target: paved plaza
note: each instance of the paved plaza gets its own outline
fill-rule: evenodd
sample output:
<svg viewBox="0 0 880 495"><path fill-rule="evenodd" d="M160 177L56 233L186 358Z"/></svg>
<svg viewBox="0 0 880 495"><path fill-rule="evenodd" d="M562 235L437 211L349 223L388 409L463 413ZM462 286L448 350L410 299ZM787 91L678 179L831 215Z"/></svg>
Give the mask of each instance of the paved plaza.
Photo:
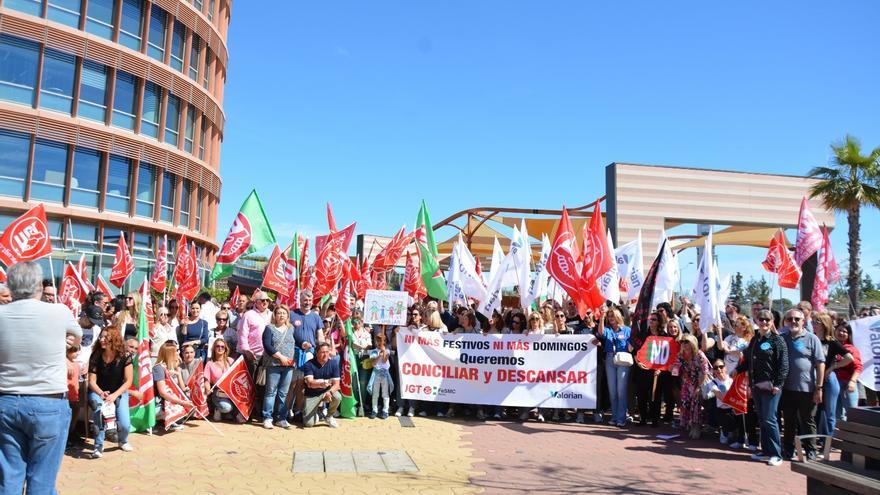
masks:
<svg viewBox="0 0 880 495"><path fill-rule="evenodd" d="M713 439L658 441L654 436L674 431L631 426L627 431L603 425L462 421L413 417L415 428L403 428L395 417L384 420L340 420L338 430L322 426L310 429L266 430L257 425L216 424L223 438L203 422L190 422L184 430L164 435L133 434L129 439L137 451L128 454L108 445L103 460L86 459L87 450L73 449L64 459L58 482L60 493L169 494L273 494L278 493L345 494L410 493L453 494L484 493L633 493L656 494L692 493L771 493L775 495L805 493L805 478L791 472L788 464L775 468L750 461L747 451L732 451Z"/></svg>

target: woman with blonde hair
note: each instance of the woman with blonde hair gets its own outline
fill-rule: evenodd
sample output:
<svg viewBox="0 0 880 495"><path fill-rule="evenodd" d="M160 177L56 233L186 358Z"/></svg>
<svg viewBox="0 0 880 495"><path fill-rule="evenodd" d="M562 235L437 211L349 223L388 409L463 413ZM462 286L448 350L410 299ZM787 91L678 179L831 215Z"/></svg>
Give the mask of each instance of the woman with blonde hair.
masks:
<svg viewBox="0 0 880 495"><path fill-rule="evenodd" d="M853 355L836 339L834 326L831 317L826 313L812 312L812 324L814 333L821 341L826 359L825 376L822 398L822 403L817 415L817 421L818 433L830 435L834 432L841 386L837 375L834 370L845 367L853 362Z"/></svg>
<svg viewBox="0 0 880 495"><path fill-rule="evenodd" d="M677 374L681 380L681 396L680 400L681 414L681 426L689 431L690 438L698 440L701 434L702 420L701 408L702 398L702 385L711 375L709 362L704 353L699 350L699 345L695 336L687 335L679 342L680 348L678 359L673 368L673 375Z"/></svg>
<svg viewBox="0 0 880 495"><path fill-rule="evenodd" d="M159 350L158 358L152 372L157 399L156 408L156 419L164 419L166 407L168 403L188 408L192 408L192 402L180 398L171 392L169 382L173 381L182 393L187 387L183 382L179 366L180 360L175 341L166 341ZM183 428L182 424L175 423L169 429L178 430Z"/></svg>
<svg viewBox="0 0 880 495"><path fill-rule="evenodd" d="M137 325L139 321L139 313L142 301L141 295L137 292L131 292L126 295L124 305L124 309L118 312L114 320L114 324L123 331L123 340L133 337L137 337L138 333Z"/></svg>
<svg viewBox="0 0 880 495"><path fill-rule="evenodd" d="M224 338L216 338L212 344L211 353L211 357L205 368L202 385L206 395L209 396L210 400L214 407L214 420L218 422L222 420L222 415L232 413L234 409L234 405L228 396L222 390L216 389L211 393L213 386L233 363L233 359L229 355L230 347ZM247 420L238 412L236 419L238 423L245 423Z"/></svg>
<svg viewBox="0 0 880 495"><path fill-rule="evenodd" d="M606 312L604 321L605 325L600 335L601 339L600 343L605 352L605 359L606 377L612 410L612 416L609 424L621 427L626 427L627 415L628 385L631 368L633 361L631 353L632 347L629 341L631 337L631 328L624 325L624 320L620 311L616 308L611 308Z"/></svg>
<svg viewBox="0 0 880 495"><path fill-rule="evenodd" d="M293 375L294 356L296 347L296 339L290 323L290 311L286 305L278 304L272 314L271 323L263 330L262 339L264 351L263 361L267 363L265 396L263 402L263 426L267 429L273 429L273 418L278 426L288 430L291 426L287 421L286 399Z"/></svg>
<svg viewBox="0 0 880 495"><path fill-rule="evenodd" d="M527 326L523 334L528 335L544 335L545 331L544 319L541 313L537 311L534 311L529 314Z"/></svg>
<svg viewBox="0 0 880 495"><path fill-rule="evenodd" d="M754 335L754 328L750 319L744 315L739 315L733 322L734 334L728 336L722 341L717 342L716 347L724 353L725 374L729 377L743 359L743 354ZM757 424L757 417L754 406L754 402L750 398L748 402L748 409L745 419L745 426L740 420L724 439L730 442L731 447L737 449L746 446L750 448L749 442L753 443L757 438L756 430Z"/></svg>

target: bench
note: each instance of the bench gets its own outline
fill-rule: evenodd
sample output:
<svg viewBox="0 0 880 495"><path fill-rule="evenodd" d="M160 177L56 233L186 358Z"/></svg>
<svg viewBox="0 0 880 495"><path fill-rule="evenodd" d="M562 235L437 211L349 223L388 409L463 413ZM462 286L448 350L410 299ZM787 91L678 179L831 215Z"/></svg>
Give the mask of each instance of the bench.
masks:
<svg viewBox="0 0 880 495"><path fill-rule="evenodd" d="M837 429L832 436L826 435L805 435L797 437L796 446L798 461L791 464L792 471L807 475L807 495L832 495L853 493L871 495L880 494L880 408L855 408L848 411L848 421L837 423ZM825 438L824 461L805 462L802 440L813 438ZM840 450L840 460L829 460L831 446Z"/></svg>

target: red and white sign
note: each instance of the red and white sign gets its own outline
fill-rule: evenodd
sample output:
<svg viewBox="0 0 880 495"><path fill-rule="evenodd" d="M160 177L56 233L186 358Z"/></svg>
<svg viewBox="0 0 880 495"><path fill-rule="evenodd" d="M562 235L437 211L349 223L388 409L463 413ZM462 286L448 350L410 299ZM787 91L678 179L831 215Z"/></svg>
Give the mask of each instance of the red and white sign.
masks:
<svg viewBox="0 0 880 495"><path fill-rule="evenodd" d="M245 253L250 246L252 241L252 229L249 220L242 212L239 211L234 221L219 253L216 259L216 263L234 263L239 257Z"/></svg>
<svg viewBox="0 0 880 495"><path fill-rule="evenodd" d="M52 248L45 212L44 205L41 203L12 222L0 236L0 261L8 267L16 263L36 260L51 254Z"/></svg>
<svg viewBox="0 0 880 495"><path fill-rule="evenodd" d="M162 239L156 259L156 262L150 282L151 287L157 292L164 293L166 288L167 274L167 235L162 237Z"/></svg>
<svg viewBox="0 0 880 495"><path fill-rule="evenodd" d="M99 273L97 278L96 285L96 290L102 292L107 296L111 298L115 295L112 290L110 286L103 278Z"/></svg>
<svg viewBox="0 0 880 495"><path fill-rule="evenodd" d="M178 404L175 404L167 400L164 403L164 419L165 431L169 430L174 423L185 416L195 408L191 407L188 408ZM164 380L170 394L181 401L186 401L187 399L184 393L177 384L175 380L169 377Z"/></svg>
<svg viewBox="0 0 880 495"><path fill-rule="evenodd" d="M567 294L575 301L580 301L580 291L581 277L576 262L578 256L576 239L573 228L565 208L564 209L555 235L547 265L548 273Z"/></svg>
<svg viewBox="0 0 880 495"><path fill-rule="evenodd" d="M60 286L58 290L58 302L65 305L70 308L74 315L78 315L81 307L81 302L85 296L84 291L80 282L79 277L73 264L68 262L65 267Z"/></svg>
<svg viewBox="0 0 880 495"><path fill-rule="evenodd" d="M265 269L262 286L286 297L288 293L288 282L285 276L286 259L282 254L277 244L275 246Z"/></svg>
<svg viewBox="0 0 880 495"><path fill-rule="evenodd" d="M722 403L730 405L736 414L746 414L748 410L749 386L749 379L747 373L738 373L734 378L730 387L722 399Z"/></svg>
<svg viewBox="0 0 880 495"><path fill-rule="evenodd" d="M778 275L778 286L791 289L796 288L802 273L791 252L788 250L785 235L780 228L774 236L770 243L766 257L762 264L765 270Z"/></svg>
<svg viewBox="0 0 880 495"><path fill-rule="evenodd" d="M192 245L188 244L186 237L182 236L179 243L175 268L173 276L176 286L177 293L180 297L191 301L197 295L200 285L198 274L198 267L194 244Z"/></svg>
<svg viewBox="0 0 880 495"><path fill-rule="evenodd" d="M679 343L670 337L650 336L646 340L637 353L637 360L648 369L666 371L670 370L675 363L679 352Z"/></svg>
<svg viewBox="0 0 880 495"><path fill-rule="evenodd" d="M120 233L119 239L114 259L114 263L111 270L110 283L121 289L126 279L134 272L134 266L132 258L124 237L124 233Z"/></svg>
<svg viewBox="0 0 880 495"><path fill-rule="evenodd" d="M796 242L795 259L799 267L806 261L811 256L817 252L823 243L823 239L818 222L811 211L806 197L804 197L801 203L798 222L798 228Z"/></svg>
<svg viewBox="0 0 880 495"><path fill-rule="evenodd" d="M255 394L255 386L242 357L239 357L226 371L217 383L217 387L227 394L242 416L249 417L254 402Z"/></svg>
<svg viewBox="0 0 880 495"><path fill-rule="evenodd" d="M198 416L204 418L209 412L207 401L203 388L204 376L204 367L203 362L199 361L198 366L191 375L186 386L190 389L190 399L197 410Z"/></svg>

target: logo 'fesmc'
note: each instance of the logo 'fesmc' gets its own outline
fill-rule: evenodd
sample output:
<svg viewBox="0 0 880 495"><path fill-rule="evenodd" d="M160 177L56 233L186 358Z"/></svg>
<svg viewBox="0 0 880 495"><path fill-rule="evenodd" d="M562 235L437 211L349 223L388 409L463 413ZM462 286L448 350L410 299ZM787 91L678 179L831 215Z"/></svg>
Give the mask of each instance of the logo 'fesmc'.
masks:
<svg viewBox="0 0 880 495"><path fill-rule="evenodd" d="M48 231L48 229L41 219L33 217L25 217L9 225L11 242L11 246L15 254L18 259L28 259L37 255L46 249L49 241L48 237L43 233Z"/></svg>
<svg viewBox="0 0 880 495"><path fill-rule="evenodd" d="M231 227L228 235L217 257L217 262L222 263L232 263L238 259L247 249L251 245L252 233L251 226L248 219L243 213L239 212Z"/></svg>
<svg viewBox="0 0 880 495"><path fill-rule="evenodd" d="M239 368L237 368L230 380L231 385L229 388L230 395L234 401L241 403L249 402L253 399L255 392L251 384L251 380L247 374L247 370Z"/></svg>

